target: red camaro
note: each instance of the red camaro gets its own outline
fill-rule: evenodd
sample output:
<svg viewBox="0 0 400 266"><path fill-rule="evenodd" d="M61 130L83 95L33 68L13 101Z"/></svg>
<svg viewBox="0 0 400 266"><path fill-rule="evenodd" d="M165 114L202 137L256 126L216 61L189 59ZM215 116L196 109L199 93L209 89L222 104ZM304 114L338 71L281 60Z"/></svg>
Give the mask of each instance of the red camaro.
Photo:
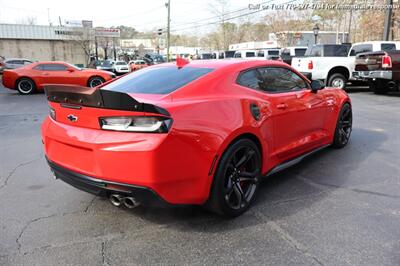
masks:
<svg viewBox="0 0 400 266"><path fill-rule="evenodd" d="M90 69L81 69L65 62L39 62L30 64L21 68L10 70L4 70L2 81L4 86L10 89L18 90L20 94L30 94L38 90L43 90L44 84L72 84L82 86L95 87L115 77L115 74L105 71Z"/></svg>
<svg viewBox="0 0 400 266"><path fill-rule="evenodd" d="M306 78L286 64L276 61L257 60L251 61L220 60L156 65L128 75L95 89L64 86L50 86L45 88L50 107L50 114L41 127L46 157L55 177L85 191L110 198L115 206L124 205L130 208L141 204L187 204L204 205L218 213L230 216L236 216L244 212L254 199L262 176L268 176L296 163L306 156L329 145L340 149L347 144L352 130L352 112L350 99L344 90L333 88L325 88L320 81L309 82Z"/></svg>

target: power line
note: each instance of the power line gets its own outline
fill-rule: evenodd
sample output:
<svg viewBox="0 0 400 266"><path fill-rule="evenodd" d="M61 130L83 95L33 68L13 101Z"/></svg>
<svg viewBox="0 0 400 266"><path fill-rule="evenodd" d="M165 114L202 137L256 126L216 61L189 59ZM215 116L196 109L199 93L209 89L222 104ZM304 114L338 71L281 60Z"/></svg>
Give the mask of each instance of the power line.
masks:
<svg viewBox="0 0 400 266"><path fill-rule="evenodd" d="M192 26L184 28L178 29L171 29L171 32L181 31L190 29L197 28L210 25L216 24L220 24L221 23L220 19L219 21L215 21L199 25ZM264 9L260 9L258 10L243 14L228 18L224 19L224 21L227 21L235 19L242 17L248 16L259 12L265 11ZM292 0L282 4L288 4L298 0ZM270 2L272 2L271 0Z"/></svg>
<svg viewBox="0 0 400 266"><path fill-rule="evenodd" d="M182 23L175 26L178 26L191 24L195 24L200 22L205 21L212 19L219 18L222 16L225 16L231 14L237 13L239 12L248 10L248 8L242 8L237 10L224 13L220 15L215 16L207 18L192 22ZM276 0L270 0L268 1L266 1L258 4L263 5L269 3Z"/></svg>

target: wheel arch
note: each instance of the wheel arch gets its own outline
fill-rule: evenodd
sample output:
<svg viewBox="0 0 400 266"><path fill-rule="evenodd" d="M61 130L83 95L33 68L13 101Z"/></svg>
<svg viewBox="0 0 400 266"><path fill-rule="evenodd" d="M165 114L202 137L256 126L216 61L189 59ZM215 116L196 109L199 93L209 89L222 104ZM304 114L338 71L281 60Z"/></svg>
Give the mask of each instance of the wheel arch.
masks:
<svg viewBox="0 0 400 266"><path fill-rule="evenodd" d="M38 88L36 81L32 78L27 76L20 76L22 77L18 77L15 81L14 85L15 89L17 89L17 85L20 80L24 78L27 79L31 80L34 84L35 87Z"/></svg>
<svg viewBox="0 0 400 266"><path fill-rule="evenodd" d="M350 79L350 72L348 68L344 66L336 66L329 70L326 80L326 82L328 82L330 78L333 74L335 74L339 73L344 75L348 81L349 77Z"/></svg>
<svg viewBox="0 0 400 266"><path fill-rule="evenodd" d="M267 155L268 146L266 142L261 141L261 136L254 130L245 129L243 130L239 130L234 132L228 137L225 140L222 144L217 154L218 157L214 167L212 170L212 176L214 175L215 171L219 164L222 156L228 148L232 145L237 141L241 139L249 139L254 142L257 147L258 147L261 157L261 166L262 170L264 170L266 165L265 164L265 159Z"/></svg>
<svg viewBox="0 0 400 266"><path fill-rule="evenodd" d="M103 81L103 83L107 81L104 77L98 74L94 74L88 77L86 82L86 86L90 87L90 84L89 83L92 78L101 78Z"/></svg>

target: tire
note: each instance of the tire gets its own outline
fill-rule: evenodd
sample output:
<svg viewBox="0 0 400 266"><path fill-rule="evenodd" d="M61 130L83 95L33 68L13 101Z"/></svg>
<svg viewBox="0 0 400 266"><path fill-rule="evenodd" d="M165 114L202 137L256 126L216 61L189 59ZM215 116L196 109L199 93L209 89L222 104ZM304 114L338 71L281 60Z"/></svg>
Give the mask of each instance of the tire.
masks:
<svg viewBox="0 0 400 266"><path fill-rule="evenodd" d="M16 83L16 87L18 91L21 95L25 95L32 94L36 91L36 85L34 81L32 79L28 78L20 78Z"/></svg>
<svg viewBox="0 0 400 266"><path fill-rule="evenodd" d="M88 82L87 86L93 88L100 85L105 82L104 78L97 76L93 76L95 77L91 77L88 81Z"/></svg>
<svg viewBox="0 0 400 266"><path fill-rule="evenodd" d="M261 156L258 148L253 141L246 139L239 139L227 148L221 158L215 173L214 178L206 208L218 214L230 217L235 217L240 215L247 210L255 198L259 185L261 173Z"/></svg>
<svg viewBox="0 0 400 266"><path fill-rule="evenodd" d="M378 95L384 95L388 93L387 83L379 79L378 79L374 81L369 81L369 87L372 92Z"/></svg>
<svg viewBox="0 0 400 266"><path fill-rule="evenodd" d="M334 140L332 146L333 147L339 149L344 147L347 145L350 138L351 133L352 129L352 109L350 105L351 104L345 103L340 110L338 118L334 136Z"/></svg>
<svg viewBox="0 0 400 266"><path fill-rule="evenodd" d="M336 73L336 74L331 75L328 80L328 86L331 87L335 87L343 89L347 88L346 87L347 79L344 75L340 73Z"/></svg>

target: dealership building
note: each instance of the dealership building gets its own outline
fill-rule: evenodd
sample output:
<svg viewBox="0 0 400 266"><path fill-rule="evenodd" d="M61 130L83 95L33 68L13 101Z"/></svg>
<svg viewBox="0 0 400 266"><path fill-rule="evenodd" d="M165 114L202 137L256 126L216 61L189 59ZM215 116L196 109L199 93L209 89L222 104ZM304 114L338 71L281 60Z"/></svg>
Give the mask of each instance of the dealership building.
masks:
<svg viewBox="0 0 400 266"><path fill-rule="evenodd" d="M55 26L29 25L0 24L0 56L6 58L24 58L41 61L65 61L74 64L86 65L89 59L84 48L93 39L91 29L82 27L78 28Z"/></svg>

